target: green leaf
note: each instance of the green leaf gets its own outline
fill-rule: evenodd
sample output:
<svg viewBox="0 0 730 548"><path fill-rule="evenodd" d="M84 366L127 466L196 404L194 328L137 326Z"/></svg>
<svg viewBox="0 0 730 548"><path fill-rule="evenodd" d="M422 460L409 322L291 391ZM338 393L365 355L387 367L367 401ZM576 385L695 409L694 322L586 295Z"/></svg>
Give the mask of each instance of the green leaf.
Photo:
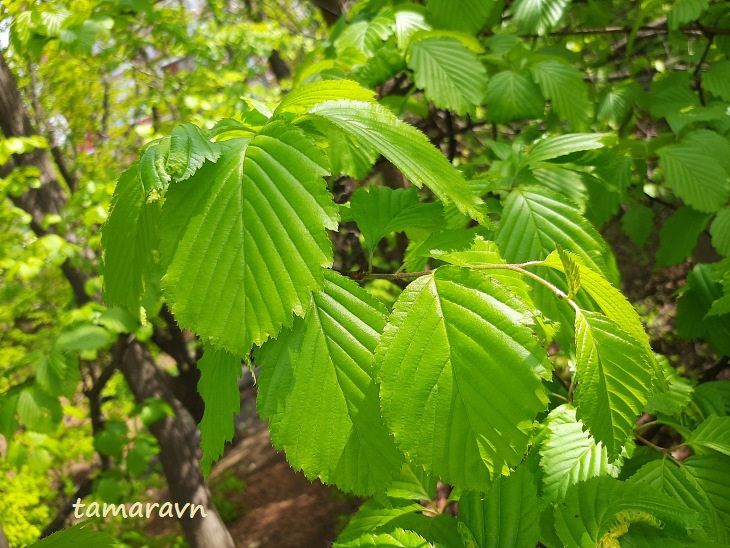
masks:
<svg viewBox="0 0 730 548"><path fill-rule="evenodd" d="M375 102L375 93L371 90L363 88L359 83L351 80L324 80L307 84L296 89L286 95L275 110L274 115L289 112L300 114L305 112L316 104L331 100L347 99L355 101Z"/></svg>
<svg viewBox="0 0 730 548"><path fill-rule="evenodd" d="M389 505L385 506L376 500L372 499L363 504L353 516L334 544L334 548L341 547L344 540L358 538L366 534L382 530L397 519L407 515L422 512L425 508L416 502L406 500L386 499Z"/></svg>
<svg viewBox="0 0 730 548"><path fill-rule="evenodd" d="M581 548L589 546L616 546L616 540L627 532L631 523L644 523L658 529L666 529L678 536L686 536L688 528L693 527L698 514L688 510L684 505L642 483L624 483L612 478L603 476L593 478L575 485L568 490L564 504L557 507L555 511L555 524L557 533L566 548Z"/></svg>
<svg viewBox="0 0 730 548"><path fill-rule="evenodd" d="M565 251L562 247L558 247L557 251L561 261L568 285L568 298L573 299L580 288L580 272L577 264L571 255Z"/></svg>
<svg viewBox="0 0 730 548"><path fill-rule="evenodd" d="M17 404L17 411L20 422L29 430L42 433L50 433L60 422L62 418L62 408L57 398L52 396L38 387L33 386L25 388L20 392Z"/></svg>
<svg viewBox="0 0 730 548"><path fill-rule="evenodd" d="M654 367L648 358L645 348L626 331L608 317L592 312L576 313L576 325L577 367L576 378L578 386L575 395L578 419L584 422L594 437L605 445L611 458L617 458L630 437L637 418L651 394Z"/></svg>
<svg viewBox="0 0 730 548"><path fill-rule="evenodd" d="M682 412L692 398L693 390L692 384L687 380L679 375L675 369L664 356L660 356L657 360L667 382L667 390L653 394L649 399L644 410L647 413L655 415L659 413L671 416L676 415Z"/></svg>
<svg viewBox="0 0 730 548"><path fill-rule="evenodd" d="M660 165L664 171L667 185L689 206L700 212L709 213L717 211L725 205L730 197L730 184L728 184L728 174L719 162L704 149L693 144L682 143L663 147L658 152Z"/></svg>
<svg viewBox="0 0 730 548"><path fill-rule="evenodd" d="M726 102L730 102L730 61L725 60L714 64L702 75L702 84L705 90Z"/></svg>
<svg viewBox="0 0 730 548"><path fill-rule="evenodd" d="M354 282L330 270L326 270L323 288L313 295L313 301L305 318L296 320L293 328L266 344L257 355L257 362L263 367L259 379L259 413L268 420L273 444L284 450L292 467L303 470L309 479L319 478L326 483L334 483L343 490L363 495L382 491L401 467L402 459L380 417L377 387L372 376L373 353L386 322L385 308Z"/></svg>
<svg viewBox="0 0 730 548"><path fill-rule="evenodd" d="M444 267L411 283L399 297L376 352L376 370L380 381L383 416L400 449L415 462L454 485L477 490L486 490L492 480L520 462L532 432L532 421L547 402L539 379L546 374L543 364L545 354L537 339L525 323L526 306L499 284L479 273L454 267Z"/></svg>
<svg viewBox="0 0 730 548"><path fill-rule="evenodd" d="M474 113L475 107L481 103L487 87L487 74L485 68L475 54L464 46L456 39L447 37L436 37L420 40L411 46L409 51L408 66L414 71L415 85L425 91L426 98L439 108L450 110L458 114Z"/></svg>
<svg viewBox="0 0 730 548"><path fill-rule="evenodd" d="M303 315L310 300L310 291L321 286L321 267L332 264L332 250L325 228L336 229L337 209L321 177L327 173L327 163L323 154L300 129L280 121L270 122L252 141L241 139L226 141L221 157L216 164L207 163L188 180L174 185L168 190L162 212L161 250L163 264L168 265L162 285L179 325L195 330L202 339L241 357L246 355L253 344L259 345L292 324L292 313Z"/></svg>
<svg viewBox="0 0 730 548"><path fill-rule="evenodd" d="M72 545L76 548L110 548L118 544L116 539L106 533L94 531L87 523L82 523L62 530L55 533L32 544L33 548L67 548Z"/></svg>
<svg viewBox="0 0 730 548"><path fill-rule="evenodd" d="M388 497L421 501L420 500L432 501L435 496L438 478L427 473L421 468L408 463L403 465L398 477L395 478L388 487L387 493Z"/></svg>
<svg viewBox="0 0 730 548"><path fill-rule="evenodd" d="M330 161L332 174L348 175L357 179L364 179L370 172L379 155L377 151L371 147L357 142L353 136L335 127L329 126L326 131L329 146L328 155Z"/></svg>
<svg viewBox="0 0 730 548"><path fill-rule="evenodd" d="M209 141L198 127L189 123L176 126L173 130L170 137L170 145L165 164L165 172L178 181L188 179L202 166L205 161L216 162L220 156L221 152L218 144Z"/></svg>
<svg viewBox="0 0 730 548"><path fill-rule="evenodd" d="M703 12L708 8L708 0L674 0L667 16L668 27L673 30L677 29L682 25L698 19Z"/></svg>
<svg viewBox="0 0 730 548"><path fill-rule="evenodd" d="M473 35L483 28L492 15L501 10L502 2L495 0L463 0L456 2L449 0L428 0L427 5L430 19L436 27L463 31Z"/></svg>
<svg viewBox="0 0 730 548"><path fill-rule="evenodd" d="M53 350L48 356L39 363L36 372L36 381L41 388L53 396L65 395L68 397L73 397L79 377L78 363L74 356L58 350ZM70 379L72 386L67 386Z"/></svg>
<svg viewBox="0 0 730 548"><path fill-rule="evenodd" d="M201 446L203 453L200 465L204 475L208 475L211 466L223 453L225 444L233 439L234 432L233 415L240 415L240 395L238 387L238 379L242 374L241 358L210 345L206 345L203 356L197 364L200 371L200 379L198 383L198 390L205 404L203 417L199 425L201 436Z"/></svg>
<svg viewBox="0 0 730 548"><path fill-rule="evenodd" d="M512 191L505 201L501 221L495 239L505 259L510 262L518 263L534 260L542 260L559 245L575 253L591 268L613 281L617 281L617 271L605 259L612 261L610 249L596 229L581 216L576 208L562 197L545 189L520 188Z"/></svg>
<svg viewBox="0 0 730 548"><path fill-rule="evenodd" d="M63 350L73 352L78 352L90 350L97 350L105 347L109 345L114 341L113 337L107 330L102 327L89 324L82 324L77 327L61 334L56 341L55 348L59 350Z"/></svg>
<svg viewBox="0 0 730 548"><path fill-rule="evenodd" d="M480 548L505 548L510 547L519 548L536 545L540 534L539 522L540 512L540 502L537 495L537 487L533 477L528 468L523 465L510 475L498 478L487 494L483 495L475 492L465 492L459 499L459 519L468 526Z"/></svg>
<svg viewBox="0 0 730 548"><path fill-rule="evenodd" d="M700 384L694 388L693 400L701 410L705 417L715 414L722 416L726 416L730 415L730 381L714 381Z"/></svg>
<svg viewBox="0 0 730 548"><path fill-rule="evenodd" d="M651 344L638 314L631 304L621 292L605 278L584 264L580 257L572 256L577 265L581 281L581 289L587 292L606 316L615 322L633 338L641 343L647 353L651 353ZM543 262L546 266L563 271L564 267L556 252L554 252Z"/></svg>
<svg viewBox="0 0 730 548"><path fill-rule="evenodd" d="M724 454L730 457L730 417L726 416L711 415L693 431L691 436L684 441L699 453L698 449L710 449Z"/></svg>
<svg viewBox="0 0 730 548"><path fill-rule="evenodd" d="M583 79L583 75L575 66L557 61L546 61L535 65L530 68L531 73L535 81L539 86L544 97L551 101L552 107L560 119L569 123L571 128L578 130L586 129L592 117L592 106L588 99L588 89Z"/></svg>
<svg viewBox="0 0 730 548"><path fill-rule="evenodd" d="M405 51L412 36L422 30L429 30L430 26L426 23L424 15L419 11L408 9L403 9L406 7L401 5L395 15L395 30L397 41L397 45L399 49Z"/></svg>
<svg viewBox="0 0 730 548"><path fill-rule="evenodd" d="M597 443L584 426L576 417L576 411L563 404L551 411L546 423L547 434L539 450L541 456L540 465L543 471L542 479L543 483L542 494L543 498L550 501L562 500L570 486L595 476L604 475L617 476L620 470L620 463L609 463L607 448L601 442Z"/></svg>
<svg viewBox="0 0 730 548"><path fill-rule="evenodd" d="M487 106L487 120L498 123L506 123L514 120L539 118L544 114L545 100L541 93L539 88L527 71L518 71L506 70L499 72L491 78L487 87L485 102Z"/></svg>
<svg viewBox="0 0 730 548"><path fill-rule="evenodd" d="M444 204L454 203L461 212L488 226L489 222L481 207L483 203L470 189L463 177L427 139L425 135L412 126L400 121L386 108L376 104L350 101L329 101L315 106L309 111L314 115L327 120L344 131L354 136L358 142L363 143L377 150L404 173L406 177L418 187L426 184Z"/></svg>
<svg viewBox="0 0 730 548"><path fill-rule="evenodd" d="M338 548L433 548L432 544L428 542L415 532L402 529L396 529L391 532L383 533L365 533L359 537L338 542L335 546Z"/></svg>
<svg viewBox="0 0 730 548"><path fill-rule="evenodd" d="M542 139L536 142L528 152L526 160L528 164L534 165L546 161L558 158L576 152L599 149L605 147L606 134L596 133L572 133L555 137L550 137Z"/></svg>
<svg viewBox="0 0 730 548"><path fill-rule="evenodd" d="M629 82L628 85L622 84L607 90L597 107L597 120L610 122L614 128L619 128L626 121L633 110L634 104L640 93L640 89L635 82Z"/></svg>
<svg viewBox="0 0 730 548"><path fill-rule="evenodd" d="M352 215L363 236L365 248L369 251L371 259L374 250L381 239L393 232L400 232L408 228L436 228L443 220L443 208L438 203L421 203L415 190L398 189L394 190L387 187L372 187L368 189L359 189L354 192L351 201L351 207Z"/></svg>
<svg viewBox="0 0 730 548"><path fill-rule="evenodd" d="M139 173L140 167L136 164L123 173L117 184L111 204L111 211L108 219L102 230L103 267L104 279L104 299L107 305L125 307L137 315L144 296L157 291L160 275L155 256L158 238L159 210L159 202L148 203Z"/></svg>
<svg viewBox="0 0 730 548"><path fill-rule="evenodd" d="M725 207L718 212L710 227L710 232L712 239L712 244L719 253L726 257L730 257L730 207Z"/></svg>
<svg viewBox="0 0 730 548"><path fill-rule="evenodd" d="M643 248L654 228L654 213L652 209L642 205L636 205L627 210L621 218L622 227L625 233L637 247Z"/></svg>
<svg viewBox="0 0 730 548"><path fill-rule="evenodd" d="M707 316L714 301L722 296L721 286L713 278L709 266L701 264L696 266L687 277L687 289L678 302L676 326L680 337L689 339L700 338L707 340L715 351L730 357L730 313L718 316Z"/></svg>
<svg viewBox="0 0 730 548"><path fill-rule="evenodd" d="M520 28L530 33L545 34L555 27L561 19L570 0L518 0L513 6L513 10L514 18L517 22Z"/></svg>
<svg viewBox="0 0 730 548"><path fill-rule="evenodd" d="M335 46L338 53L342 53L349 48L369 56L373 55L382 44L395 31L395 22L394 15L391 9L387 8L378 13L372 20L368 21L361 20L349 24L341 34L335 39Z"/></svg>
<svg viewBox="0 0 730 548"><path fill-rule="evenodd" d="M718 523L718 516L712 507L707 496L697 485L685 468L676 464L672 459L664 458L647 463L626 482L630 484L643 484L658 492L670 496L688 509L701 515L703 519L698 521L708 533L719 540L718 535L726 536L722 524Z"/></svg>
<svg viewBox="0 0 730 548"><path fill-rule="evenodd" d="M699 236L705 228L710 217L710 214L699 212L688 206L682 206L669 217L662 227L660 233L660 245L657 252L656 263L658 267L672 266L680 263L691 255L697 243Z"/></svg>
<svg viewBox="0 0 730 548"><path fill-rule="evenodd" d="M695 480L697 485L706 495L713 507L717 511L726 527L730 527L730 476L727 472L730 468L730 457L718 454L706 455L693 456L683 461L683 466Z"/></svg>

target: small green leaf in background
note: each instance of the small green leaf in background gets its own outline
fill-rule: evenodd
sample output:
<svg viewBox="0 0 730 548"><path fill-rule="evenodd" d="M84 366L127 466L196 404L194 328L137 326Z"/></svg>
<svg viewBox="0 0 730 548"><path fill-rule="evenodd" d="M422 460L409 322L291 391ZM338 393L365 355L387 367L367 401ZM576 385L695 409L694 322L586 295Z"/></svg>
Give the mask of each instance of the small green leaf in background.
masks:
<svg viewBox="0 0 730 548"><path fill-rule="evenodd" d="M432 203L421 203L417 193L414 189L393 189L386 187L372 187L368 189L359 189L354 192L351 201L351 208L352 216L363 236L365 248L369 252L371 260L374 251L380 240L392 232L400 232L408 228L436 228L443 220L443 209L440 204Z"/></svg>
<svg viewBox="0 0 730 548"><path fill-rule="evenodd" d="M553 29L561 19L570 0L517 0L512 7L515 20L521 28L528 32L543 35Z"/></svg>
<svg viewBox="0 0 730 548"><path fill-rule="evenodd" d="M708 449L730 456L730 417L724 416L711 415L693 431L691 436L684 441L699 453Z"/></svg>
<svg viewBox="0 0 730 548"><path fill-rule="evenodd" d="M654 228L654 213L652 209L642 205L635 205L626 211L621 218L622 227L625 233L637 247L643 248Z"/></svg>
<svg viewBox="0 0 730 548"><path fill-rule="evenodd" d="M702 76L702 84L705 90L726 102L730 102L730 61L722 61L712 65Z"/></svg>
<svg viewBox="0 0 730 548"><path fill-rule="evenodd" d="M661 148L658 152L660 160L659 164L664 171L667 185L689 206L700 212L709 213L716 212L726 204L730 198L730 185L728 181L728 173L719 161L705 149L691 142L682 143Z"/></svg>
<svg viewBox="0 0 730 548"><path fill-rule="evenodd" d="M529 72L505 70L498 73L491 78L488 84L485 99L487 107L487 119L493 122L502 123L523 119L531 119L540 117L544 114L545 100L538 86L533 80Z"/></svg>
<svg viewBox="0 0 730 548"><path fill-rule="evenodd" d="M240 414L240 395L238 387L238 379L242 374L241 359L226 351L206 344L202 359L197 363L201 374L198 386L198 390L205 404L203 417L199 426L201 434L201 445L203 452L200 466L206 476L213 462L217 460L223 453L225 443L233 440L234 430L233 416Z"/></svg>
<svg viewBox="0 0 730 548"><path fill-rule="evenodd" d="M668 218L660 230L660 244L656 258L657 266L662 267L678 264L691 255L697 243L699 236L705 228L710 218L710 214L699 212L688 206L682 206Z"/></svg>
<svg viewBox="0 0 730 548"><path fill-rule="evenodd" d="M702 338L708 341L714 350L726 356L730 356L730 314L707 316L712 304L723 295L721 286L714 280L709 265L699 264L688 274L686 289L678 301L676 326L678 335L684 338Z"/></svg>
<svg viewBox="0 0 730 548"><path fill-rule="evenodd" d="M711 233L713 247L721 254L726 257L730 257L730 207L725 207L718 212L710 227L710 235Z"/></svg>
<svg viewBox="0 0 730 548"><path fill-rule="evenodd" d="M64 351L78 352L102 349L113 342L114 338L107 330L102 327L89 324L83 324L61 334L56 341L55 348Z"/></svg>
<svg viewBox="0 0 730 548"><path fill-rule="evenodd" d="M475 53L466 48L457 39L446 37L434 37L417 41L410 47L408 65L414 72L416 86L425 91L426 98L440 108L460 114L474 113L475 107L481 103L487 87L487 72Z"/></svg>
<svg viewBox="0 0 730 548"><path fill-rule="evenodd" d="M561 120L567 121L572 129L578 131L587 129L592 117L592 105L588 98L588 89L580 71L573 65L556 61L546 61L535 65L530 68L531 73L535 81L539 86L544 97L550 101L553 109Z"/></svg>
<svg viewBox="0 0 730 548"><path fill-rule="evenodd" d="M457 2L450 0L427 0L429 20L437 27L462 31L473 35L483 28L487 21L500 13L502 6L502 2L498 0L461 0Z"/></svg>

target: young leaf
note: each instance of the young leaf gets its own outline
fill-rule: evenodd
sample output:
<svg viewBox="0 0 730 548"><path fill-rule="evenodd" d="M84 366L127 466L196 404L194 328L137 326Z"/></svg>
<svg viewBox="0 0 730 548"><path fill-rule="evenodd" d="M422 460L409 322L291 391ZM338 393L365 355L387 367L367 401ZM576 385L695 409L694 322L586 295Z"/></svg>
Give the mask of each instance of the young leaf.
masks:
<svg viewBox="0 0 730 548"><path fill-rule="evenodd" d="M211 466L223 453L225 443L233 440L234 430L233 416L240 414L241 401L238 386L238 379L242 374L242 368L241 359L230 353L206 344L203 356L198 363L200 378L198 385L198 390L205 404L203 417L200 423L201 445L203 452L201 467L203 474L207 476Z"/></svg>
<svg viewBox="0 0 730 548"><path fill-rule="evenodd" d="M716 212L726 204L730 198L730 185L728 181L728 174L716 158L708 154L706 150L693 144L682 143L661 148L658 152L660 165L664 171L667 185L689 206L700 212L709 213Z"/></svg>
<svg viewBox="0 0 730 548"><path fill-rule="evenodd" d="M415 466L407 462L402 468L399 476L395 478L389 486L387 492L388 497L421 501L419 500L433 501L438 483L438 478L427 473L420 467Z"/></svg>
<svg viewBox="0 0 730 548"><path fill-rule="evenodd" d="M697 453L704 449L709 449L730 456L730 417L724 416L711 415L693 431L691 436L685 440L686 444L694 448Z"/></svg>
<svg viewBox="0 0 730 548"><path fill-rule="evenodd" d="M539 450L541 456L540 465L543 471L543 498L550 501L562 500L570 486L595 476L603 475L618 476L620 469L620 462L609 463L607 448L601 442L597 443L585 429L583 423L577 420L575 410L563 405L551 411L546 423L548 432Z"/></svg>
<svg viewBox="0 0 730 548"><path fill-rule="evenodd" d="M698 521L709 535L721 541L727 541L727 535L717 513L712 506L707 496L690 475L685 467L677 465L672 459L664 458L647 463L627 481L627 484L645 485L660 493L664 493L685 506L688 510L696 512L704 518Z"/></svg>
<svg viewBox="0 0 730 548"><path fill-rule="evenodd" d="M474 112L475 107L481 103L487 86L487 76L485 68L475 54L454 38L444 37L434 37L417 41L410 47L408 65L414 72L416 86L425 91L426 98L436 106L462 115Z"/></svg>
<svg viewBox="0 0 730 548"><path fill-rule="evenodd" d="M425 135L412 126L400 121L389 110L379 105L353 101L326 101L311 108L309 112L330 122L344 131L354 136L357 140L377 150L403 172L406 177L418 187L426 184L444 204L454 203L461 212L489 227L489 222L482 208L483 202L470 189L463 177L427 139Z"/></svg>
<svg viewBox="0 0 730 548"><path fill-rule="evenodd" d="M387 187L375 187L368 189L359 189L354 192L351 201L351 209L353 217L363 235L365 248L369 251L371 259L374 250L381 239L392 232L399 232L409 228L436 228L443 219L443 208L438 203L421 203L415 190L398 189L394 190Z"/></svg>
<svg viewBox="0 0 730 548"><path fill-rule="evenodd" d="M578 386L575 395L578 418L585 423L592 435L606 446L612 459L618 458L631 434L637 418L652 391L652 384L655 368L648 358L645 348L627 332L607 317L596 313L584 312L576 315L577 377Z"/></svg>
<svg viewBox="0 0 730 548"><path fill-rule="evenodd" d="M249 142L243 139L228 141L217 164L207 163L189 179L169 188L163 208L161 246L163 263L168 267L162 284L177 320L182 326L194 329L203 339L240 356L245 356L253 344L260 344L292 323L292 313L303 315L310 300L310 290L321 286L321 267L332 263L332 250L325 229L337 227L337 209L321 177L327 173L327 162L321 151L298 127L275 120Z"/></svg>
<svg viewBox="0 0 730 548"><path fill-rule="evenodd" d="M221 153L218 145L209 141L198 127L189 123L184 123L174 128L171 134L169 150L165 163L165 170L174 180L181 181L187 179L191 176L202 166L205 161L216 162Z"/></svg>
<svg viewBox="0 0 730 548"><path fill-rule="evenodd" d="M110 215L102 230L102 237L104 284L104 298L107 304L124 307L137 314L145 293L157 292L160 275L154 252L157 246L159 215L159 202L148 203L146 199L147 194L143 188L139 174L139 165L133 164L119 179L112 199Z"/></svg>
<svg viewBox="0 0 730 548"><path fill-rule="evenodd" d="M581 73L574 65L553 61L546 61L530 67L530 70L535 81L540 87L543 96L551 102L553 109L561 120L567 121L574 130L585 130L592 117L592 106L588 99L588 90Z"/></svg>
<svg viewBox="0 0 730 548"><path fill-rule="evenodd" d="M688 206L682 206L672 214L662 227L660 234L660 244L656 258L657 266L662 267L678 264L691 255L696 245L699 236L705 228L710 217L709 214L699 212Z"/></svg>
<svg viewBox="0 0 730 548"><path fill-rule="evenodd" d="M497 123L509 122L514 120L539 118L543 115L546 101L528 71L517 71L505 70L498 73L490 79L486 92L485 101L488 108L487 113L487 119Z"/></svg>
<svg viewBox="0 0 730 548"><path fill-rule="evenodd" d="M373 353L386 322L386 312L382 305L354 282L330 270L325 270L323 288L314 294L307 315L295 321L293 328L264 345L256 357L262 368L259 378L259 413L268 420L274 445L285 450L288 460L295 469L302 469L307 477L338 485L341 489L363 495L382 491L402 464L402 460L380 418L377 387L372 376Z"/></svg>
<svg viewBox="0 0 730 548"><path fill-rule="evenodd" d="M474 492L466 492L459 498L459 519L469 528L480 548L526 547L536 545L540 534L539 522L540 512L540 503L534 478L528 468L522 465L508 476L503 476L497 479L486 495Z"/></svg>
<svg viewBox="0 0 730 548"><path fill-rule="evenodd" d="M363 504L350 520L336 541L333 548L339 548L343 542L361 537L366 534L392 528L388 525L404 516L422 512L424 507L416 502L400 499L386 499L387 506L374 499L371 499Z"/></svg>
<svg viewBox="0 0 730 548"><path fill-rule="evenodd" d="M380 380L383 415L399 447L415 461L454 485L477 490L486 490L492 480L520 462L529 441L534 417L547 403L539 379L546 373L542 364L546 354L525 322L526 306L499 284L479 273L455 267L444 267L411 283L400 296L376 352L376 371Z"/></svg>
<svg viewBox="0 0 730 548"><path fill-rule="evenodd" d="M566 252L562 247L558 246L557 251L561 261L568 285L568 298L573 299L580 288L580 272L577 264L571 255Z"/></svg>
<svg viewBox="0 0 730 548"><path fill-rule="evenodd" d="M555 524L557 533L566 548L582 548L586 546L614 546L618 538L626 533L631 523L645 523L659 529L665 529L677 536L686 536L689 528L694 527L698 515L694 512L690 511L681 503L662 493L658 493L648 486L640 483L632 484L621 482L613 478L602 476L578 483L568 490L565 503L555 508Z"/></svg>
<svg viewBox="0 0 730 548"><path fill-rule="evenodd" d="M623 294L605 278L585 265L580 258L571 253L566 251L578 266L581 282L581 289L587 292L606 316L615 322L635 339L641 343L649 356L651 356L651 345L640 318L637 312ZM543 263L548 267L564 271L564 267L556 252L552 252Z"/></svg>
<svg viewBox="0 0 730 548"><path fill-rule="evenodd" d="M335 40L335 46L338 52L343 53L348 49L352 49L371 57L376 51L389 36L393 34L395 26L394 14L389 7L380 11L372 20L368 21L361 20L350 24L344 30Z"/></svg>

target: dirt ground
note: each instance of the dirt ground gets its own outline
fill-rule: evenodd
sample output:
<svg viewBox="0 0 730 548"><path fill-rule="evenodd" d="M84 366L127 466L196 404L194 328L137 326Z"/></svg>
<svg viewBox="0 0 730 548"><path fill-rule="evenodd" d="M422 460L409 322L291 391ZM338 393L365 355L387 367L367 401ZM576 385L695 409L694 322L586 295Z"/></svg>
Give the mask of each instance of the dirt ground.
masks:
<svg viewBox="0 0 730 548"><path fill-rule="evenodd" d="M259 420L254 409L255 393L251 387L242 393L242 416L237 422L237 437L241 441L229 449L211 471L209 481L215 502L238 548L324 548L330 546L351 515L359 508L362 500L347 496L338 490L324 485L319 481L311 482L301 473L294 472L287 463L283 452L278 452L272 447L267 426ZM165 520L158 520L149 524L147 534L157 537L173 534L183 535L178 525Z"/></svg>

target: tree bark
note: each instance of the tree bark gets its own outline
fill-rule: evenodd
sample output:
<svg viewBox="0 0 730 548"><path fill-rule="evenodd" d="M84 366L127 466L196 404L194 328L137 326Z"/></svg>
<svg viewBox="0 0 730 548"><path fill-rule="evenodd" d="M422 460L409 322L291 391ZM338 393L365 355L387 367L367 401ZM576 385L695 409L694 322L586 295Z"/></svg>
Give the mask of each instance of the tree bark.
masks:
<svg viewBox="0 0 730 548"><path fill-rule="evenodd" d="M160 457L170 492L171 502L182 506L187 503L202 505L207 515L179 520L192 548L233 548L234 544L230 534L215 508L202 474L196 454L197 445L195 424L179 401L175 398L164 373L157 366L145 347L136 340L132 340L122 358L120 369L137 401L141 402L149 398L161 398L171 406L175 414L151 425L150 430L160 445ZM45 150L36 150L29 153L15 156L0 172L9 171L14 166L36 166L40 171L41 187L29 190L14 202L32 216L31 227L38 235L45 234L41 221L48 213L61 213L66 202L66 195L58 180L53 164ZM34 131L13 76L0 51L0 128L6 137L24 137L33 135ZM90 300L82 290L86 275L67 262L62 269L73 288L79 302Z"/></svg>
<svg viewBox="0 0 730 548"><path fill-rule="evenodd" d="M5 535L2 528L2 526L0 523L0 548L9 548L9 544Z"/></svg>

